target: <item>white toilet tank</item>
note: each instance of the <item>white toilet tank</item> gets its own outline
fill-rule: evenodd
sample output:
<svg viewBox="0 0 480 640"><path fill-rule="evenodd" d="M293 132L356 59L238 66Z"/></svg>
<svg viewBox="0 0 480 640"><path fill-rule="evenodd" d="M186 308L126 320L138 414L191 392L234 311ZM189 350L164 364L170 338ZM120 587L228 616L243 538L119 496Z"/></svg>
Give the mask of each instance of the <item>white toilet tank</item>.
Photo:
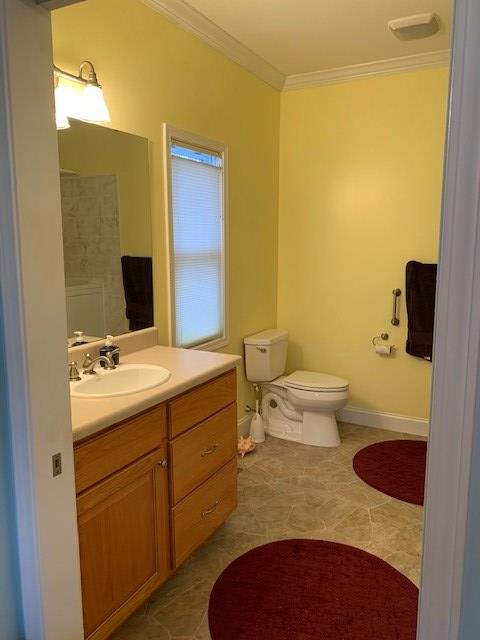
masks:
<svg viewBox="0 0 480 640"><path fill-rule="evenodd" d="M268 329L244 338L246 375L248 380L252 382L264 382L271 381L283 374L285 370L288 344L288 332L276 329Z"/></svg>

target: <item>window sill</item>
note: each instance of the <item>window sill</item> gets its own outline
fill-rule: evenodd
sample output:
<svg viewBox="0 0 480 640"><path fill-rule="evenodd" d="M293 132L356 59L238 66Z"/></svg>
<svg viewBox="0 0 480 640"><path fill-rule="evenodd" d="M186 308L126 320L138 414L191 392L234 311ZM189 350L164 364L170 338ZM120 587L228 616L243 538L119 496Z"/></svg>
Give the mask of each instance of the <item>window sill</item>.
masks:
<svg viewBox="0 0 480 640"><path fill-rule="evenodd" d="M191 348L195 350L216 351L217 350L228 345L229 341L228 337L223 337Z"/></svg>

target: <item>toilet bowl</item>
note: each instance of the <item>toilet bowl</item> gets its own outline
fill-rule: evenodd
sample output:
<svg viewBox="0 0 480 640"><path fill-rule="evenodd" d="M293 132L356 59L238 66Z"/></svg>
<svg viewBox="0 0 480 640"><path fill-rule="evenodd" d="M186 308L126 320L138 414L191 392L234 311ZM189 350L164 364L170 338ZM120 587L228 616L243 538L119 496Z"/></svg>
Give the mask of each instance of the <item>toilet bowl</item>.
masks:
<svg viewBox="0 0 480 640"><path fill-rule="evenodd" d="M348 381L342 378L322 373L303 371L297 371L284 379L284 384L287 389L287 398L296 409L303 412L303 442L314 445L328 447L338 446L340 442L338 427L334 413L344 407L348 399Z"/></svg>
<svg viewBox="0 0 480 640"><path fill-rule="evenodd" d="M287 376L283 375L286 363L288 336L287 332L276 329L269 329L245 338L245 362L247 379L262 387L262 415L267 433L277 437L316 446L333 447L340 445L339 431L334 413L346 405L348 397L348 380L323 373L299 370Z"/></svg>
<svg viewBox="0 0 480 640"><path fill-rule="evenodd" d="M266 430L270 435L315 446L328 447L335 447L341 444L335 412L344 407L348 399L348 382L344 379L315 372L297 371L288 376L281 376L272 382L260 385L263 393L262 402L262 413Z"/></svg>

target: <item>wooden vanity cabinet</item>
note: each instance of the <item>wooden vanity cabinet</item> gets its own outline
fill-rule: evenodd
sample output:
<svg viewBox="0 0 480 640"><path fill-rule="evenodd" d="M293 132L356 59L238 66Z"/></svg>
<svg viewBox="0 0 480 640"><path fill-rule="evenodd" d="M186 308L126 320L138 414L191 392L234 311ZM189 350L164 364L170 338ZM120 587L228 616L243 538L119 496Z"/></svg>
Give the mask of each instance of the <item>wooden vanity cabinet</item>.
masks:
<svg viewBox="0 0 480 640"><path fill-rule="evenodd" d="M152 409L75 444L74 453L84 623L86 640L104 640L183 562L221 525L237 505L237 466L236 371L231 370Z"/></svg>

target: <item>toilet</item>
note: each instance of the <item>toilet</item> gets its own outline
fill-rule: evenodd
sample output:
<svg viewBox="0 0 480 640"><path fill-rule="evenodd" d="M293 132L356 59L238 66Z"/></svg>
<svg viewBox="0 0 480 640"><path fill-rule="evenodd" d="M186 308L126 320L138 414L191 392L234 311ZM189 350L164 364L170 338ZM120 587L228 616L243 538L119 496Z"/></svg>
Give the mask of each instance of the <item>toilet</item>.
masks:
<svg viewBox="0 0 480 640"><path fill-rule="evenodd" d="M310 445L325 447L335 447L341 444L335 412L344 407L348 399L348 380L330 374L299 370L284 376L288 344L288 332L276 329L269 329L244 338L246 375L248 380L261 386L262 392L262 415L266 431L269 435Z"/></svg>

